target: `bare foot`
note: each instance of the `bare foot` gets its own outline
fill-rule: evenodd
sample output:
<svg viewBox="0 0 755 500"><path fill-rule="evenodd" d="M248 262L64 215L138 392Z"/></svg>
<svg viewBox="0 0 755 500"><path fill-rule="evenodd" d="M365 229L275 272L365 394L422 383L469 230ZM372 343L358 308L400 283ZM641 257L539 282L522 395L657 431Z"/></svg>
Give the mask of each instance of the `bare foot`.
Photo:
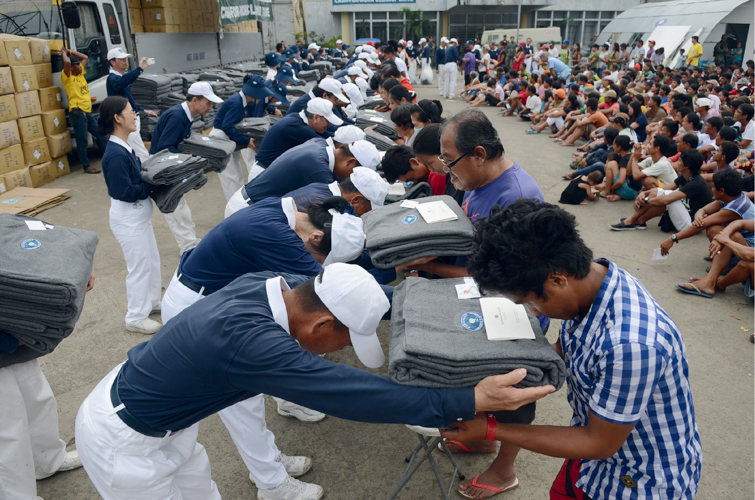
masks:
<svg viewBox="0 0 755 500"><path fill-rule="evenodd" d="M559 135L557 132L556 134L552 134L547 137L551 138L555 138L559 136Z"/></svg>
<svg viewBox="0 0 755 500"><path fill-rule="evenodd" d="M572 142L565 141L563 142L559 145L569 147L574 146L574 143Z"/></svg>
<svg viewBox="0 0 755 500"><path fill-rule="evenodd" d="M606 198L609 202L614 202L619 201L622 199L621 196L614 194L613 194L606 196Z"/></svg>
<svg viewBox="0 0 755 500"><path fill-rule="evenodd" d="M712 294L712 295L718 292L724 292L725 290L717 286L717 282L711 286L710 282L704 278L691 278L690 283L698 287L699 290L704 293Z"/></svg>
<svg viewBox="0 0 755 500"><path fill-rule="evenodd" d="M588 205L588 201L587 200L583 200L580 204L581 205Z"/></svg>
<svg viewBox="0 0 755 500"><path fill-rule="evenodd" d="M477 480L478 484L482 484L500 489L505 489L512 486L515 482L517 478L515 473L510 475L504 476L491 469L489 469L478 476ZM469 480L459 485L458 489L466 495L462 496L480 499L486 499L498 494L492 491L478 487L470 486L473 480Z"/></svg>

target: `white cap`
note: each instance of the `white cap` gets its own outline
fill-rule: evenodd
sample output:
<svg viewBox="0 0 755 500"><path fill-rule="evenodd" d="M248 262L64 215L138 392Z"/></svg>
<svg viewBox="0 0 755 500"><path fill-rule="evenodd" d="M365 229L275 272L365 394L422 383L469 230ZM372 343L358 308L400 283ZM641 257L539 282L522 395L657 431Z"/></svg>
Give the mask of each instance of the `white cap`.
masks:
<svg viewBox="0 0 755 500"><path fill-rule="evenodd" d="M107 54L107 59L108 61L114 59L122 59L131 56L131 54L123 52L120 48L115 48L110 50Z"/></svg>
<svg viewBox="0 0 755 500"><path fill-rule="evenodd" d="M367 75L363 72L361 68L355 65L355 66L350 67L348 70L348 75L356 75L363 78L367 78Z"/></svg>
<svg viewBox="0 0 755 500"><path fill-rule="evenodd" d="M308 49L309 50L310 50L314 49L319 50L321 47L317 45L317 44L313 42L314 43L309 44Z"/></svg>
<svg viewBox="0 0 755 500"><path fill-rule="evenodd" d="M341 44L344 42L340 39L337 39L336 44Z"/></svg>
<svg viewBox="0 0 755 500"><path fill-rule="evenodd" d="M377 172L364 167L355 167L350 177L351 181L361 194L371 202L372 207L383 207L385 199L389 191L390 186Z"/></svg>
<svg viewBox="0 0 755 500"><path fill-rule="evenodd" d="M442 42L448 43L449 41L447 37L442 37L441 39L441 43Z"/></svg>
<svg viewBox="0 0 755 500"><path fill-rule="evenodd" d="M364 46L359 46L355 49L355 53L357 54L359 54L364 50Z"/></svg>
<svg viewBox="0 0 755 500"><path fill-rule="evenodd" d="M370 56L372 60L375 64L378 64L380 62L379 57L377 53L371 53Z"/></svg>
<svg viewBox="0 0 755 500"><path fill-rule="evenodd" d="M306 110L310 113L324 117L332 124L338 126L342 125L343 121L332 112L333 104L329 100L321 98L312 98L307 104Z"/></svg>
<svg viewBox="0 0 755 500"><path fill-rule="evenodd" d="M368 45L366 45L362 47L364 51L365 51L369 53L376 53L376 49L374 46Z"/></svg>
<svg viewBox="0 0 755 500"><path fill-rule="evenodd" d="M342 144L351 144L359 140L364 140L366 133L361 129L353 125L346 125L338 128L333 136L333 140Z"/></svg>
<svg viewBox="0 0 755 500"><path fill-rule="evenodd" d="M367 92L365 91L369 89L369 85L365 79L361 78L358 77L355 82L361 90Z"/></svg>
<svg viewBox="0 0 755 500"><path fill-rule="evenodd" d="M340 100L345 103L349 103L349 100L343 95L342 90L342 84L337 80L333 78L328 77L322 79L317 86L321 89L327 92L336 96Z"/></svg>
<svg viewBox="0 0 755 500"><path fill-rule="evenodd" d="M695 103L695 107L696 106L710 107L713 106L713 102L711 99L707 98L698 98Z"/></svg>
<svg viewBox="0 0 755 500"><path fill-rule="evenodd" d="M385 358L376 331L382 317L390 308L390 304L380 286L370 274L359 266L340 263L335 263L324 268L321 277L315 277L315 292L323 303L334 316L349 329L351 341L358 358L366 367L377 368L384 364Z"/></svg>
<svg viewBox="0 0 755 500"><path fill-rule="evenodd" d="M407 47L411 47L413 46L413 42L414 41L410 40L406 42Z"/></svg>
<svg viewBox="0 0 755 500"><path fill-rule="evenodd" d="M404 39L400 39L398 43L400 44L398 45L406 44L406 41Z"/></svg>
<svg viewBox="0 0 755 500"><path fill-rule="evenodd" d="M362 220L358 217L348 214L342 214L334 209L329 210L333 216L331 235L331 250L323 263L323 267L339 262L348 262L353 260L363 253L366 238Z"/></svg>
<svg viewBox="0 0 755 500"><path fill-rule="evenodd" d="M366 63L361 59L354 62L354 66L358 67L364 70L368 69L367 68L367 63Z"/></svg>
<svg viewBox="0 0 755 500"><path fill-rule="evenodd" d="M455 38L451 38L450 41L450 43L457 43L458 45L458 40Z"/></svg>
<svg viewBox="0 0 755 500"><path fill-rule="evenodd" d="M380 162L380 155L375 145L365 140L359 140L350 145L349 149L352 154L357 160L361 166L374 170Z"/></svg>
<svg viewBox="0 0 755 500"><path fill-rule="evenodd" d="M364 60L371 59L371 54L364 52L363 52L358 55L358 59L362 59Z"/></svg>
<svg viewBox="0 0 755 500"><path fill-rule="evenodd" d="M352 83L348 83L342 85L343 92L347 95L351 103L356 111L364 102L361 92L359 88L356 84Z"/></svg>
<svg viewBox="0 0 755 500"><path fill-rule="evenodd" d="M187 94L204 97L214 103L222 103L223 99L214 94L213 90L211 86L208 82L203 81L194 83L188 88Z"/></svg>
<svg viewBox="0 0 755 500"><path fill-rule="evenodd" d="M428 41L424 38L421 38L419 41L419 43L425 43Z"/></svg>

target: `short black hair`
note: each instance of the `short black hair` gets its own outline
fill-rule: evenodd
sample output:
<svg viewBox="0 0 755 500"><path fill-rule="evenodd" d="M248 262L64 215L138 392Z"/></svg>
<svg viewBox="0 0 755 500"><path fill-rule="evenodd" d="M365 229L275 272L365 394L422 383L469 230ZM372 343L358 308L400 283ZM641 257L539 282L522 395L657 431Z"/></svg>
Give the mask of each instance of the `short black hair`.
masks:
<svg viewBox="0 0 755 500"><path fill-rule="evenodd" d="M685 166L691 170L693 176L699 174L702 166L704 162L704 158L701 152L695 148L689 148L681 153L680 159Z"/></svg>
<svg viewBox="0 0 755 500"><path fill-rule="evenodd" d="M741 175L736 170L727 168L727 169L717 171L713 175L713 183L716 189L723 189L727 196L734 197L740 196L742 192L743 180Z"/></svg>
<svg viewBox="0 0 755 500"><path fill-rule="evenodd" d="M720 129L717 135L723 139L721 140L728 141L735 141L739 134L737 130L733 127L729 126L725 126Z"/></svg>
<svg viewBox="0 0 755 500"><path fill-rule="evenodd" d="M412 170L410 160L415 157L411 148L405 145L397 145L391 147L386 151L381 163L384 176L389 183L394 183L398 181L400 176L404 175Z"/></svg>
<svg viewBox="0 0 755 500"><path fill-rule="evenodd" d="M383 88L384 90L389 91L392 87L400 84L399 80L398 80L394 78L389 78L382 80L379 85L379 86Z"/></svg>
<svg viewBox="0 0 755 500"><path fill-rule="evenodd" d="M629 151L631 147L632 142L630 137L626 135L619 135L614 141L614 150L618 146L624 151Z"/></svg>
<svg viewBox="0 0 755 500"><path fill-rule="evenodd" d="M328 211L333 208L340 213L344 213L349 206L348 201L344 198L340 196L334 196L325 200L321 203L315 203L311 205L307 211L311 222L314 227L323 232L323 236L319 243L314 250L326 255L331 251L332 238L331 240L333 215Z"/></svg>
<svg viewBox="0 0 755 500"><path fill-rule="evenodd" d="M675 122L672 120L667 120L662 123L662 128L666 128L669 132L669 133L673 138L678 133L679 125Z"/></svg>
<svg viewBox="0 0 755 500"><path fill-rule="evenodd" d="M402 77L402 76L397 67L393 66L389 66L384 69L381 73L382 78L386 79L389 78L394 78L398 79Z"/></svg>
<svg viewBox="0 0 755 500"><path fill-rule="evenodd" d="M745 115L748 121L752 119L753 118L754 110L753 106L750 104L745 103L740 105L737 109L741 114Z"/></svg>
<svg viewBox="0 0 755 500"><path fill-rule="evenodd" d="M682 142L683 142L687 144L692 148L697 148L699 144L699 139L697 134L690 132L686 133L682 136Z"/></svg>
<svg viewBox="0 0 755 500"><path fill-rule="evenodd" d="M441 125L439 124L433 123L422 128L417 134L412 145L413 150L415 154L430 155L440 155L440 141Z"/></svg>
<svg viewBox="0 0 755 500"><path fill-rule="evenodd" d="M653 139L654 146L659 147L660 151L663 156L668 157L673 156L677 152L675 147L672 148L672 142L670 138L664 135L657 134Z"/></svg>
<svg viewBox="0 0 755 500"><path fill-rule="evenodd" d="M586 107L592 110L597 110L598 108L598 99L594 98L589 98L586 103Z"/></svg>
<svg viewBox="0 0 755 500"><path fill-rule="evenodd" d="M593 257L592 251L587 247L576 229L576 218L568 212L552 204L540 203L530 199L520 199L501 211L497 206L492 210L489 218L480 220L475 228L475 249L467 264L467 269L481 289L524 296L534 293L538 297L544 297L544 284L551 273L562 273L582 280L589 274Z"/></svg>
<svg viewBox="0 0 755 500"><path fill-rule="evenodd" d="M715 128L717 132L720 131L723 126L724 125L723 120L720 116L716 116L714 117L710 117L707 122L707 124ZM713 137L710 138L713 139Z"/></svg>
<svg viewBox="0 0 755 500"><path fill-rule="evenodd" d="M412 126L412 122L411 111L412 105L408 104L404 104L399 106L391 112L390 117L391 121L396 125L403 127L407 127Z"/></svg>
<svg viewBox="0 0 755 500"><path fill-rule="evenodd" d="M736 159L739 154L739 149L738 145L734 142L730 141L723 141L719 147L720 151L727 163L730 163Z"/></svg>
<svg viewBox="0 0 755 500"><path fill-rule="evenodd" d="M695 113L691 112L687 114L686 113L685 117L690 123L693 127L693 130L698 131L702 129L702 121L699 116Z"/></svg>
<svg viewBox="0 0 755 500"><path fill-rule="evenodd" d="M405 100L409 104L411 104L415 96L413 92L409 91L405 86L401 85L395 85L388 91L389 95L393 100L398 101Z"/></svg>
<svg viewBox="0 0 755 500"><path fill-rule="evenodd" d="M465 110L451 117L442 125L441 134L450 126L457 125L456 132L454 136L454 144L457 150L463 153L474 151L474 147L481 146L486 150L488 160L492 160L498 158L504 154L504 149L497 131L485 114L478 110Z"/></svg>
<svg viewBox="0 0 755 500"><path fill-rule="evenodd" d="M604 129L604 142L608 145L612 145L614 141L619 134L619 130L616 127L608 126Z"/></svg>

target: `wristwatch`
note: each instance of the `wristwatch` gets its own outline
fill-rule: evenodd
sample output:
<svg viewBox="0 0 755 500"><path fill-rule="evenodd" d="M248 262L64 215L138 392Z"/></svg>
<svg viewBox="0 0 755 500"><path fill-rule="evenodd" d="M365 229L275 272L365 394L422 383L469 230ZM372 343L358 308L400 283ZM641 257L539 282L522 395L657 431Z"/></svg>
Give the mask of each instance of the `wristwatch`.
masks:
<svg viewBox="0 0 755 500"><path fill-rule="evenodd" d="M674 243L677 243L678 242L677 235L672 233L671 238Z"/></svg>
<svg viewBox="0 0 755 500"><path fill-rule="evenodd" d="M648 197L647 195L644 199L644 203L648 203L648 202L650 198L649 194Z"/></svg>

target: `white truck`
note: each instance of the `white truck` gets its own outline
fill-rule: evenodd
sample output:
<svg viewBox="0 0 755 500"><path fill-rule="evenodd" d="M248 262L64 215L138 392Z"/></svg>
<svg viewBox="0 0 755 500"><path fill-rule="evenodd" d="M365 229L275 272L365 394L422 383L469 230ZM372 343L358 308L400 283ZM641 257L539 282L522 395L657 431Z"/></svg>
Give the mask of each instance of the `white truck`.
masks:
<svg viewBox="0 0 755 500"><path fill-rule="evenodd" d="M542 43L549 43L553 41L560 45L561 39L561 32L559 27L554 26L543 28L520 28L518 31L519 37L517 42L526 41L527 38L532 38L533 44ZM501 42L504 38L508 41L512 36L516 38L517 32L516 28L511 29L500 29L484 31L481 37L481 42L486 43L493 42L497 44Z"/></svg>

